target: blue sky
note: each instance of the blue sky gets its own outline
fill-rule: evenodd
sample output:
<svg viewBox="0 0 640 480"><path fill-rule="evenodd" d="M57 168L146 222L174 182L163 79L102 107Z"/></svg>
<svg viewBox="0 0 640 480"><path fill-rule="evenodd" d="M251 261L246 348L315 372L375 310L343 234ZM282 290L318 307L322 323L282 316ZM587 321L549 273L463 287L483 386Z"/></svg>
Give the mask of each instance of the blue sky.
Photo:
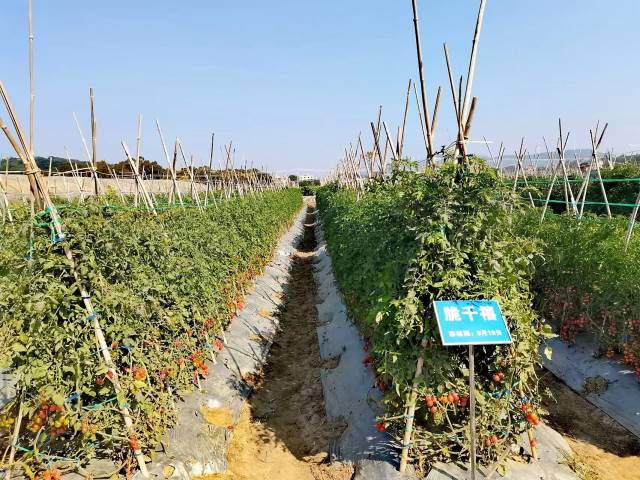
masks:
<svg viewBox="0 0 640 480"><path fill-rule="evenodd" d="M369 123L375 116L378 105L384 105L384 118L394 132L401 119L408 78L417 78L410 0L243 1L231 0L113 0L105 2L34 0L36 96L36 153L63 155L66 145L74 157L82 158L82 146L71 115L75 110L85 131L89 133L88 89L95 88L99 157L113 162L123 159L120 140L135 144L137 113L144 114L143 155L163 162L154 122L158 117L168 140L180 136L187 154L194 154L198 163L206 163L211 130L216 132L216 143L235 141L238 159L269 166L273 170L324 170L333 166L347 144L362 130L367 145L371 142ZM589 145L588 131L598 120L611 123L602 147L618 152L634 150L640 142L638 63L640 4L637 0L598 1L594 0L488 0L480 45L474 92L479 98L471 138L504 141L510 154L524 135L530 152L543 147L542 136L555 143L558 116L572 133L569 148ZM419 0L429 96L432 106L437 85L443 85L444 94L435 145L450 143L455 131L441 42L448 41L456 76L466 71L478 0ZM0 26L5 42L0 58L0 74L26 127L28 98L26 0L4 0L0 17ZM414 107L410 115L406 152L416 157L425 156ZM7 141L1 139L0 154L11 154Z"/></svg>

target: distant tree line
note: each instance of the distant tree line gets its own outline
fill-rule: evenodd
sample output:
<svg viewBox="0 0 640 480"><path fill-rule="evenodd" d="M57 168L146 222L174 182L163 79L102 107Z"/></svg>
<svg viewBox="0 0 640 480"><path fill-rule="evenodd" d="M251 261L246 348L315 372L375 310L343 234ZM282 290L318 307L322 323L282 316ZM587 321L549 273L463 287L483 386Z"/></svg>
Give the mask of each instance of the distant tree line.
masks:
<svg viewBox="0 0 640 480"><path fill-rule="evenodd" d="M69 159L55 156L49 157L36 156L35 160L39 168L47 175L51 166L52 174L68 172L79 168L81 175L89 176L88 167L90 166L89 162L73 159ZM243 178L250 175L265 180L271 179L271 175L254 168L250 169L238 169L223 171L210 169L206 166L193 167L194 178L204 178L206 174L210 180L217 180L231 176ZM134 173L128 160L112 164L100 159L96 166L98 172L103 176L109 175L113 172L121 176L130 176ZM170 176L170 170L157 162L140 157L140 173L146 177L161 178L166 178ZM0 159L0 173L5 172L8 165L8 172L22 172L24 168L21 159L14 157ZM183 168L176 171L177 178L185 180L189 178L188 168Z"/></svg>

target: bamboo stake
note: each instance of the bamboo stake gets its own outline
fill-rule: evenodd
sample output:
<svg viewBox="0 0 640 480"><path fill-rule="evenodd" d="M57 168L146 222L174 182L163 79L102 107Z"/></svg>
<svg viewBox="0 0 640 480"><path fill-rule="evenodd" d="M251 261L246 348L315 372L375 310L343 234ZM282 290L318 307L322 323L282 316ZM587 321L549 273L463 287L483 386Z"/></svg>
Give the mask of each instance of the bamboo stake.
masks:
<svg viewBox="0 0 640 480"><path fill-rule="evenodd" d="M359 144L362 157L365 167L367 171L367 175L369 179L372 177L372 172L367 161L361 138L361 132L358 137L358 144Z"/></svg>
<svg viewBox="0 0 640 480"><path fill-rule="evenodd" d="M379 136L373 123L374 122L371 122L371 126L374 139L374 144L375 150L378 156L381 168L381 171L383 171L383 160L382 155L380 149L379 140Z"/></svg>
<svg viewBox="0 0 640 480"><path fill-rule="evenodd" d="M424 362L424 357L422 352L417 361L415 373L411 392L408 399L406 412L405 427L402 446L401 461L400 460L399 473L405 473L408 462L410 444L413 427L418 391L417 393L417 388L422 371ZM427 345L426 339L421 342L421 349L425 349Z"/></svg>
<svg viewBox="0 0 640 480"><path fill-rule="evenodd" d="M57 240L65 239L58 210L49 197L44 177L37 165L33 156L28 148L24 135L2 82L0 80L0 93L11 118L22 148L20 148L1 119L2 128L17 154L23 162L25 170L35 185L35 199L41 199L46 206ZM130 433L134 433L133 424L128 407L122 400L123 392L120 384L118 371L114 364L96 312L93 307L91 298L84 286L84 282L80 278L76 266L75 257L68 245L62 244L63 250L70 264L70 269L74 276L86 311L88 315L87 320L93 321L95 335L106 366L112 375L111 379L116 393L120 400L118 406L126 427ZM142 476L146 478L149 476L143 454L139 449L135 449L134 454L139 466Z"/></svg>
<svg viewBox="0 0 640 480"><path fill-rule="evenodd" d="M413 81L409 79L408 87L406 95L405 108L404 112L400 138L398 148L397 156L402 159L402 156L404 145L405 136L407 120L409 110L410 102L410 97Z"/></svg>
<svg viewBox="0 0 640 480"><path fill-rule="evenodd" d="M125 202L125 198L121 187L116 173L115 170L113 170L107 165L110 175L114 178L121 202L124 204Z"/></svg>
<svg viewBox="0 0 640 480"><path fill-rule="evenodd" d="M640 206L640 192L639 192L631 215L629 221L629 226L627 232L625 236L625 250L628 248L634 229L638 213Z"/></svg>
<svg viewBox="0 0 640 480"><path fill-rule="evenodd" d="M495 166L495 160L491 149L488 141L487 141L486 137L483 136L483 140L488 151L490 156L491 162L492 165Z"/></svg>
<svg viewBox="0 0 640 480"><path fill-rule="evenodd" d="M501 177L502 175L502 166L504 155L506 148L506 146L505 148L502 142L501 143L498 155L497 166L498 172Z"/></svg>
<svg viewBox="0 0 640 480"><path fill-rule="evenodd" d="M413 88L414 94L416 102L419 119L422 135L425 146L424 148L428 150L428 143L426 131L424 123L423 114L422 110L418 96L417 91L414 83Z"/></svg>
<svg viewBox="0 0 640 480"><path fill-rule="evenodd" d="M92 156L89 150L86 140L84 136L76 115L75 112L72 112L73 117L79 133L81 138L82 143L84 147L87 161L88 165L92 165Z"/></svg>
<svg viewBox="0 0 640 480"><path fill-rule="evenodd" d="M231 148L231 142L229 148L224 144L224 152L226 155L225 163L223 168L222 161L222 156L220 162L222 183L225 198L229 199L231 195L231 188L229 178L229 172L228 172L230 160Z"/></svg>
<svg viewBox="0 0 640 480"><path fill-rule="evenodd" d="M10 159L8 156L5 160L5 190L8 191L8 183L9 173Z"/></svg>
<svg viewBox="0 0 640 480"><path fill-rule="evenodd" d="M395 149L394 148L388 135L386 135L384 150L383 156L381 164L381 174L384 179L385 169L385 168L387 161L387 157L389 149L389 145L391 142L391 150ZM378 134L381 135L381 131L379 129Z"/></svg>
<svg viewBox="0 0 640 480"><path fill-rule="evenodd" d="M141 190L148 210L151 211L154 215L157 214L153 201L151 197L147 191L144 185L141 177L139 173L135 169L135 163L124 140L121 143L121 144L127 157L130 166L134 173L135 180L139 185L140 190Z"/></svg>
<svg viewBox="0 0 640 480"><path fill-rule="evenodd" d="M209 173L213 172L212 171L213 162L214 158L214 143L215 133L212 133L211 136L210 160L209 163ZM210 191L210 184L208 175L207 173L206 179L207 184L206 188L205 203L205 208L208 204L208 199Z"/></svg>
<svg viewBox="0 0 640 480"><path fill-rule="evenodd" d="M52 165L53 157L51 156L49 156L49 160L48 175L49 179L52 175ZM54 194L55 192L55 182L51 182L54 183ZM49 188L51 189L51 185Z"/></svg>
<svg viewBox="0 0 640 480"><path fill-rule="evenodd" d="M39 190L30 170L25 167L25 172L24 172L27 176L32 194L34 195L38 204L41 205L43 201ZM1 118L0 120L0 128L5 134L8 140L11 144L15 151L19 151L21 147L17 143L9 131L7 126ZM7 160L6 165L6 189L8 192L8 166L9 162ZM20 187L20 193L22 193L22 185L23 184L19 183ZM2 83L0 81L0 87L3 87ZM10 112L11 117L12 112ZM25 145L25 149L27 148Z"/></svg>
<svg viewBox="0 0 640 480"><path fill-rule="evenodd" d="M592 168L593 166L593 161L591 161L582 182L581 188L577 196L578 202L581 202L578 218L580 219L583 217L584 209L586 202L588 188L590 181Z"/></svg>
<svg viewBox="0 0 640 480"><path fill-rule="evenodd" d="M384 126L385 133L387 140L387 144L390 146L393 160L397 162L399 159L396 154L394 150L393 146L389 132L386 122L383 122L383 128Z"/></svg>
<svg viewBox="0 0 640 480"><path fill-rule="evenodd" d="M525 186L528 190L529 185L526 176L526 172L524 168L523 159L525 155L526 151L523 151L524 137L523 137L521 142L520 151L515 153L517 161L517 167L522 173L523 178ZM535 208L535 204L532 197L531 192L527 192L530 200L531 206ZM514 183L514 193L517 185L517 173L516 175L516 179Z"/></svg>
<svg viewBox="0 0 640 480"><path fill-rule="evenodd" d="M477 55L477 51L486 3L486 0L481 0L476 23L470 58L465 91L464 100L462 107L460 120L462 124L468 123L468 116L471 114L467 112L468 105L471 98L472 87L475 73L475 67Z"/></svg>
<svg viewBox="0 0 640 480"><path fill-rule="evenodd" d="M437 91L434 109L431 124L431 129L432 135L435 134L436 127L437 123L439 108L441 98L442 88L443 87L439 86Z"/></svg>
<svg viewBox="0 0 640 480"><path fill-rule="evenodd" d="M194 196L195 188L195 184L193 178L193 155L190 156L190 161L189 165L186 166L190 179L190 192L192 197Z"/></svg>
<svg viewBox="0 0 640 480"><path fill-rule="evenodd" d="M200 204L199 196L195 188L195 183L194 179L193 172L189 165L187 163L185 155L183 151L181 142L177 137L176 143L180 151L184 163L190 180L191 190L191 196L195 199L197 207L201 210L202 208ZM191 166L192 168L193 162L193 157L191 157Z"/></svg>
<svg viewBox="0 0 640 480"><path fill-rule="evenodd" d="M177 195L181 207L184 207L182 196L178 185L175 167L176 167L177 146L174 147L174 151L173 162L170 161L168 153L161 128L158 120L156 120L156 124L166 161L169 167L171 175L172 181L172 189L169 196L169 203L173 203L174 199L174 195L178 194Z"/></svg>
<svg viewBox="0 0 640 480"><path fill-rule="evenodd" d="M77 171L77 166L75 166L71 159L69 151L65 146L65 151L67 156L68 162L71 169L72 175L78 187L81 204L84 200L84 191L82 183L80 182L79 175Z"/></svg>
<svg viewBox="0 0 640 480"><path fill-rule="evenodd" d="M96 123L94 105L94 99L93 90L94 89L90 88L90 99L91 121L92 147L92 159L91 163L92 167L92 174L94 182L94 195L98 197L99 191L99 180L98 178L97 167L96 128Z"/></svg>
<svg viewBox="0 0 640 480"><path fill-rule="evenodd" d="M464 137L466 141L469 137L469 134L477 102L477 97L474 96L472 100L470 109L468 114L464 131Z"/></svg>
<svg viewBox="0 0 640 480"><path fill-rule="evenodd" d="M433 150L431 131L429 118L425 85L422 53L420 37L418 13L416 0L412 0L413 18L415 38L419 75L421 91L422 109L424 113L425 129L427 136L427 158L428 162L430 164Z"/></svg>
<svg viewBox="0 0 640 480"><path fill-rule="evenodd" d="M136 143L135 169L139 174L140 164L141 139L142 123L143 117L139 113L138 120L138 125ZM134 206L138 207L139 188L136 182L136 188L134 196Z"/></svg>
<svg viewBox="0 0 640 480"><path fill-rule="evenodd" d="M67 199L69 202L71 199L70 192L68 183L67 178L66 176L62 175L64 185ZM60 174L60 173L56 167L56 172L59 176Z"/></svg>
<svg viewBox="0 0 640 480"><path fill-rule="evenodd" d="M383 108L382 105L380 105L378 111L376 129L374 130L379 133L381 130L381 126L382 112Z"/></svg>
<svg viewBox="0 0 640 480"><path fill-rule="evenodd" d="M456 154L457 155L458 150L462 152L463 162L467 156L466 146L464 136L464 132L462 124L462 112L460 109L459 101L457 98L455 87L453 80L453 74L450 62L447 44L445 42L443 46L448 75L451 91L453 104L458 126L458 136Z"/></svg>
<svg viewBox="0 0 640 480"><path fill-rule="evenodd" d="M552 169L553 175L551 183L548 190L540 221L541 224L544 219L548 206L553 187L555 183L557 176L557 170L560 165L559 161ZM553 166L553 160L545 138L543 136L543 141L545 145L546 150L549 164Z"/></svg>
<svg viewBox="0 0 640 480"><path fill-rule="evenodd" d="M16 446L20 434L20 430L24 413L24 391L21 391L20 396L19 406L17 418L15 423L14 428L12 435L11 448L4 480L10 480L12 473L12 468L14 461L16 450Z"/></svg>
<svg viewBox="0 0 640 480"><path fill-rule="evenodd" d="M568 175L565 162L564 153L566 146L568 142L570 132L567 133L566 138L563 144L563 137L561 119L559 119L559 147L557 150L559 156L559 160L561 165L565 182L564 186L568 196L567 199L567 210L569 209L568 204L569 198L571 202L572 210L576 215L577 211L577 207L571 186L569 182Z"/></svg>
<svg viewBox="0 0 640 480"><path fill-rule="evenodd" d="M458 92L457 96L458 102L458 110L460 117L460 122L463 123L462 117L463 109L463 103L462 105L463 99L462 86L463 82L463 78L462 74L459 78L458 83Z"/></svg>
<svg viewBox="0 0 640 480"><path fill-rule="evenodd" d="M29 89L30 93L29 112L29 149L32 156L34 155L34 120L35 100L34 79L33 56L33 44L34 38L33 29L32 0L29 0L28 5L29 50L28 56L29 66Z"/></svg>
<svg viewBox="0 0 640 480"><path fill-rule="evenodd" d="M610 208L606 191L602 177L598 157L598 149L602 141L605 132L609 124L606 124L600 137L598 141L596 141L597 131L595 136L590 130L590 132L592 147L592 161L595 165L597 174L606 208L608 218L612 218L611 210Z"/></svg>

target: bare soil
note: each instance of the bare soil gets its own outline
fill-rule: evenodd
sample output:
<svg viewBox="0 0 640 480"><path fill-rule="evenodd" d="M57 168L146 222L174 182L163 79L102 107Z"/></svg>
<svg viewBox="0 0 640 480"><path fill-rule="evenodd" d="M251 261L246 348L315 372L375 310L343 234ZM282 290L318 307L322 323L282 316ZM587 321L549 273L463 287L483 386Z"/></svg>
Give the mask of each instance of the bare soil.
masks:
<svg viewBox="0 0 640 480"><path fill-rule="evenodd" d="M329 441L339 436L347 425L341 422L331 422L326 418L320 374L321 362L316 332L318 322L316 308L316 289L311 262L316 243L313 225L315 217L309 213L304 235L294 259L292 273L284 308L279 316L280 330L273 344L265 371L246 407L239 424L235 426L229 453L229 467L227 473L209 478L248 480L350 480L353 475L353 467L344 465L327 463Z"/></svg>
<svg viewBox="0 0 640 480"><path fill-rule="evenodd" d="M587 480L640 480L640 440L613 419L572 390L548 371L541 371L541 385L549 389L554 397L544 396L545 404L550 413L548 423L565 437L575 455L577 461L583 463L587 472L582 476Z"/></svg>

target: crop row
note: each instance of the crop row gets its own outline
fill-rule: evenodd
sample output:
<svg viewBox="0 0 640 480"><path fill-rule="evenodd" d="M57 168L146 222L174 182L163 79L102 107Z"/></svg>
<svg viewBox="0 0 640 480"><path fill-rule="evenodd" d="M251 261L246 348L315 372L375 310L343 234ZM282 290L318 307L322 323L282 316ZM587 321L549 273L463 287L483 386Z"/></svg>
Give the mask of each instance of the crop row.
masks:
<svg viewBox="0 0 640 480"><path fill-rule="evenodd" d="M167 209L156 215L115 204L101 205L98 199L80 206L72 203L60 205L66 236L64 242L51 242L50 225L38 216L32 224L26 211L17 212L18 221L3 226L0 235L0 342L8 342L0 353L0 362L17 380L18 396L0 411L0 453L5 452L21 403L24 420L15 446L19 461L29 475L52 462L59 470L74 469L97 456L111 458L124 470L135 467L129 446L150 452L175 420L174 397L189 390L208 374L207 358L224 347L223 329L243 306L245 290L268 262L281 234L288 228L303 199L298 189L253 194L222 201L204 210ZM79 287L61 250L64 243L75 253L77 273L89 289L125 394L121 397L115 396L112 376L100 359L92 323L82 305ZM117 406L124 401L130 409L136 434L128 434Z"/></svg>
<svg viewBox="0 0 640 480"><path fill-rule="evenodd" d="M377 428L390 430L400 440L404 431L408 407L414 394L418 395L414 428L409 448L421 467L435 460L467 459L469 455L468 353L465 347L443 348L432 307L433 300L462 299L497 299L507 319L514 342L510 345L476 347L475 353L478 437L480 461L487 462L496 460L500 451L514 443L520 433L537 424L542 413L535 370L540 361L539 346L550 333L550 328L542 323L533 310L529 282L537 252L536 241L515 233L512 213L521 203L501 181L494 170L475 160L469 165L461 166L450 164L422 173L398 170L385 182L370 182L362 195L331 184L318 192L318 203L336 277L350 313L366 341L362 364L374 366L377 387L383 392L386 412ZM424 370L416 377L417 363L420 356L424 358Z"/></svg>
<svg viewBox="0 0 640 480"><path fill-rule="evenodd" d="M579 334L586 334L586 341L596 341L596 352L610 358L619 353L623 355L624 362L633 367L640 380L640 289L640 240L636 233L627 247L624 240L629 220L619 217L611 219L603 217L587 216L580 220L567 215L548 215L540 225L540 212L530 209L520 217L518 229L522 234L538 240L543 255L537 258L533 284L536 295L536 308L554 324L562 340L573 343Z"/></svg>

